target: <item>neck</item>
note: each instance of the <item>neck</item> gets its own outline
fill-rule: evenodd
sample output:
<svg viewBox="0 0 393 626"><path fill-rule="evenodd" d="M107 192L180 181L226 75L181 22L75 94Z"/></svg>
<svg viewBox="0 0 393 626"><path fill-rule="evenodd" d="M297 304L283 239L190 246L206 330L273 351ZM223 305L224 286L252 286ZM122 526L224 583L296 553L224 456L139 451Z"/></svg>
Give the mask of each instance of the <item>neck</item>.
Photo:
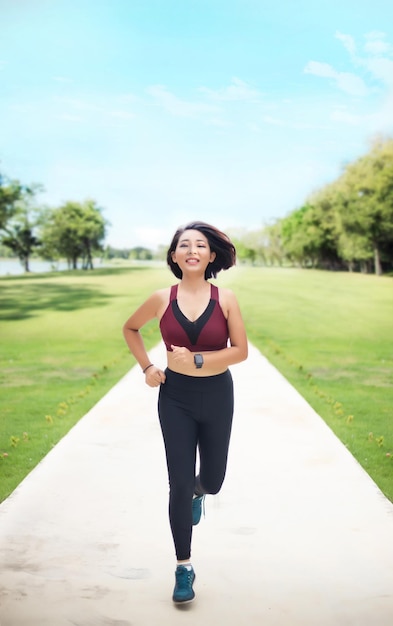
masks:
<svg viewBox="0 0 393 626"><path fill-rule="evenodd" d="M184 276L183 274L180 284L183 289L187 290L200 291L204 291L209 283L205 279L204 277L198 276Z"/></svg>

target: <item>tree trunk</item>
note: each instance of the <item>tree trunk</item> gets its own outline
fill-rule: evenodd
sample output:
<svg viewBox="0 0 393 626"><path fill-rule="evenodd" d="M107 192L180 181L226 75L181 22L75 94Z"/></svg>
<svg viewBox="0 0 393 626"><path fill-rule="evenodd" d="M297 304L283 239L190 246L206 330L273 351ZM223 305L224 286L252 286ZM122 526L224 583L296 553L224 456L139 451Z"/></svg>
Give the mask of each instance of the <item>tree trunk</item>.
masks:
<svg viewBox="0 0 393 626"><path fill-rule="evenodd" d="M87 269L93 270L93 262L91 250L90 242L88 242L87 247L87 261L86 266L87 264Z"/></svg>
<svg viewBox="0 0 393 626"><path fill-rule="evenodd" d="M374 268L375 274L379 276L382 275L382 268L381 264L380 253L377 245L374 245Z"/></svg>

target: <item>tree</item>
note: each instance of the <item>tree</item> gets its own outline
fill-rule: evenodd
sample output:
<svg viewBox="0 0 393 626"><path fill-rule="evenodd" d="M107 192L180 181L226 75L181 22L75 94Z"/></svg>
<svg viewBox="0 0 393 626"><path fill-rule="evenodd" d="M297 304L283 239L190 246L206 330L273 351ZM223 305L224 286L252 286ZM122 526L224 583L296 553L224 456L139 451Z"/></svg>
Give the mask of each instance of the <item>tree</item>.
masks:
<svg viewBox="0 0 393 626"><path fill-rule="evenodd" d="M368 271L370 259L372 258L372 254L370 252L367 239L363 236L355 233L349 234L344 230L339 234L338 243L338 248L340 256L347 264L349 271L353 271L358 265L363 273L367 273Z"/></svg>
<svg viewBox="0 0 393 626"><path fill-rule="evenodd" d="M82 245L82 251L83 269L93 269L93 254L99 252L103 252L103 242L105 238L107 222L102 215L101 210L96 204L94 200L90 199L82 203L82 221L80 227L80 234Z"/></svg>
<svg viewBox="0 0 393 626"><path fill-rule="evenodd" d="M1 235L1 243L12 251L20 260L26 272L30 272L29 263L30 258L34 250L41 244L35 233L37 228L40 214L40 208L35 205L35 196L41 189L39 185L34 185L28 188L22 187L19 183L14 181L6 187L2 185L0 193L1 223L0 229Z"/></svg>
<svg viewBox="0 0 393 626"><path fill-rule="evenodd" d="M109 245L108 244L105 248L104 253L104 258L110 260L117 258L115 259L124 259L128 260L130 256L130 253L131 249L129 248L120 248L122 249L115 248Z"/></svg>
<svg viewBox="0 0 393 626"><path fill-rule="evenodd" d="M236 249L236 257L239 262L249 262L254 263L256 255L255 249L250 248L249 244L243 238L239 238L231 237L231 239Z"/></svg>
<svg viewBox="0 0 393 626"><path fill-rule="evenodd" d="M338 208L340 225L347 238L354 237L361 242L362 259L373 258L374 264L374 272L378 275L382 274L382 263L384 259L393 263L393 254L384 251L393 250L393 139L375 142L370 153L362 157L346 168L339 182L340 190Z"/></svg>
<svg viewBox="0 0 393 626"><path fill-rule="evenodd" d="M26 273L30 271L29 263L30 257L34 249L39 245L39 241L34 235L31 228L27 223L26 226L15 224L10 235L6 236L2 239L2 243L6 246L11 249L14 254L20 259Z"/></svg>
<svg viewBox="0 0 393 626"><path fill-rule="evenodd" d="M319 234L313 220L313 207L310 205L305 205L297 209L281 220L281 230L285 252L291 261L302 266L310 265L315 266L318 257L319 241Z"/></svg>
<svg viewBox="0 0 393 626"><path fill-rule="evenodd" d="M43 247L42 251L44 258L54 260L65 257L70 268L77 269L79 259L82 259L82 269L93 269L93 255L98 252L102 252L103 248L102 244L105 238L107 222L102 215L101 210L96 204L94 200L89 199L82 203L69 201L57 208L47 210L45 221L42 228L42 239Z"/></svg>
<svg viewBox="0 0 393 626"><path fill-rule="evenodd" d="M11 181L0 173L0 231L6 228L7 224L14 216L17 210L18 203L23 197L25 190L18 180Z"/></svg>
<svg viewBox="0 0 393 626"><path fill-rule="evenodd" d="M267 264L272 265L279 264L277 265L282 266L286 257L285 251L283 246L282 227L282 221L279 220L274 223L266 225L264 229L264 233L266 238L266 250L265 255Z"/></svg>

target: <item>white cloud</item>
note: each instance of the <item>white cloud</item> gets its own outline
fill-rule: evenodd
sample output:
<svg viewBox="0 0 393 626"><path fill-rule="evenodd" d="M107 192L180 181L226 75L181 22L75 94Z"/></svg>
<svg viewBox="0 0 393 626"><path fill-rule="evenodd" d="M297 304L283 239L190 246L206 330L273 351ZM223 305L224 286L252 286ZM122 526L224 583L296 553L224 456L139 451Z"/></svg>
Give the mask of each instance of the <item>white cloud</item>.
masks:
<svg viewBox="0 0 393 626"><path fill-rule="evenodd" d="M262 93L253 88L248 84L237 77L233 77L229 86L216 90L205 87L200 87L199 91L205 94L213 100L220 101L247 101L258 102L261 98Z"/></svg>
<svg viewBox="0 0 393 626"><path fill-rule="evenodd" d="M356 44L354 38L350 35L342 33L338 31L336 31L335 37L342 42L344 46L350 54L352 58L356 56Z"/></svg>
<svg viewBox="0 0 393 626"><path fill-rule="evenodd" d="M314 61L310 61L304 69L304 72L316 75L322 77L335 78L336 73L332 66L326 63L322 63Z"/></svg>
<svg viewBox="0 0 393 626"><path fill-rule="evenodd" d="M385 41L386 37L385 33L377 31L373 31L365 35L366 41L364 48L367 53L374 55L391 54L393 50L392 45Z"/></svg>
<svg viewBox="0 0 393 626"><path fill-rule="evenodd" d="M364 47L366 52L374 55L378 55L385 54L390 52L391 48L390 44L387 43L383 41L377 40L374 40L366 42L365 47Z"/></svg>
<svg viewBox="0 0 393 626"><path fill-rule="evenodd" d="M363 97L368 94L368 89L364 81L359 77L354 74L350 73L342 72L337 72L335 78L337 87L346 93L355 96Z"/></svg>
<svg viewBox="0 0 393 626"><path fill-rule="evenodd" d="M335 36L343 45L350 55L350 59L355 67L367 72L370 77L390 90L393 88L393 47L386 39L386 34L379 31L373 31L365 34L364 55L358 54L355 39L350 35L337 31ZM368 95L377 89L374 87L368 87L364 79L355 73L349 72L340 72L327 63L323 63L315 61L310 61L305 67L304 72L325 78L331 78L340 90L351 95L361 97Z"/></svg>
<svg viewBox="0 0 393 626"><path fill-rule="evenodd" d="M369 136L382 133L382 134L392 132L393 128L393 93L390 93L380 108L376 110L365 113L360 113L353 109L345 106L337 107L330 113L330 119L334 122L340 123L354 127L358 127Z"/></svg>
<svg viewBox="0 0 393 626"><path fill-rule="evenodd" d="M126 122L137 117L133 111L127 110L129 101L132 101L127 97L113 95L115 96L87 98L83 97L77 98L65 98L55 97L53 101L56 107L61 110L56 115L57 119L61 119L69 121L73 121L98 122L104 124L110 120L122 122Z"/></svg>
<svg viewBox="0 0 393 626"><path fill-rule="evenodd" d="M180 99L169 91L165 86L159 85L155 85L148 88L147 91L156 101L161 106L170 113L175 116L182 117L195 118L208 113L212 113L216 114L219 110L218 107L200 102L192 102Z"/></svg>
<svg viewBox="0 0 393 626"><path fill-rule="evenodd" d="M330 65L326 63L322 63L314 61L310 61L304 68L304 73L311 74L324 78L332 78L339 89L350 95L361 97L367 95L368 89L364 81L358 76L352 73L344 72L339 72Z"/></svg>
<svg viewBox="0 0 393 626"><path fill-rule="evenodd" d="M356 46L353 38L349 35L340 33L336 33L336 38L342 41L343 45L350 53L351 59L356 66L364 68L377 80L388 86L393 86L393 60L388 57L393 55L393 47L390 43L386 41L386 34L379 31L373 31L365 35L366 42L364 46L365 56L356 55Z"/></svg>
<svg viewBox="0 0 393 626"><path fill-rule="evenodd" d="M378 58L373 57L373 58L368 59L363 62L366 69L378 80L391 88L393 87L393 60L387 59L388 58L376 57Z"/></svg>

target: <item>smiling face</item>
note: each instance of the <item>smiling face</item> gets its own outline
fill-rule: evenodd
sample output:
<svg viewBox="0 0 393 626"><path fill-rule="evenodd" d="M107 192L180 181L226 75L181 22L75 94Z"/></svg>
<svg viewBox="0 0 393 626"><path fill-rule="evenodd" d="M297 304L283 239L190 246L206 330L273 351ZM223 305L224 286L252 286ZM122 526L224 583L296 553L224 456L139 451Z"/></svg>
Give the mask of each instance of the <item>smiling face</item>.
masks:
<svg viewBox="0 0 393 626"><path fill-rule="evenodd" d="M203 233L197 230L185 230L180 236L175 251L171 253L173 262L178 264L182 272L198 270L204 274L207 265L214 260L216 256L215 252L211 251L209 243L207 239Z"/></svg>

